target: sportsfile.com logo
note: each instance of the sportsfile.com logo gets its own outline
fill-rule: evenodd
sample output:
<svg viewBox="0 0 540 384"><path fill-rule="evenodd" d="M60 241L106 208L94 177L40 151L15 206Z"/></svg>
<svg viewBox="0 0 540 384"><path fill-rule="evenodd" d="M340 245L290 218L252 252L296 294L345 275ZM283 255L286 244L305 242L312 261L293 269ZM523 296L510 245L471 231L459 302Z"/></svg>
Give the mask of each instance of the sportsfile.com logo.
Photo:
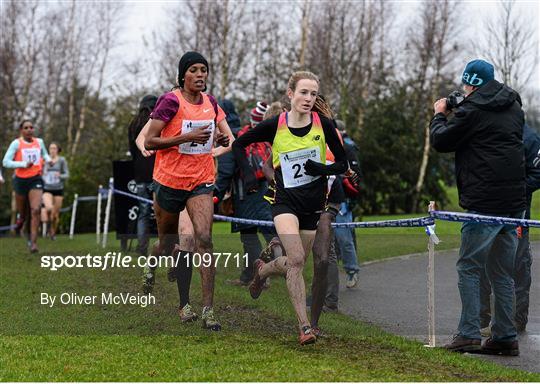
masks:
<svg viewBox="0 0 540 384"><path fill-rule="evenodd" d="M175 257L171 255L149 256L142 255L135 258L129 255L124 255L120 252L108 252L104 255L77 255L57 256L45 255L41 257L41 268L45 268L51 271L56 271L63 268L91 268L103 270L114 268L133 268L137 267L141 268L148 267L153 268L162 267L166 268L175 267L181 262L189 267L192 266L196 268L207 268L211 266L217 267L221 265L226 268L231 267L239 268L248 267L248 254L230 253L226 252L220 253L199 253L185 254Z"/></svg>

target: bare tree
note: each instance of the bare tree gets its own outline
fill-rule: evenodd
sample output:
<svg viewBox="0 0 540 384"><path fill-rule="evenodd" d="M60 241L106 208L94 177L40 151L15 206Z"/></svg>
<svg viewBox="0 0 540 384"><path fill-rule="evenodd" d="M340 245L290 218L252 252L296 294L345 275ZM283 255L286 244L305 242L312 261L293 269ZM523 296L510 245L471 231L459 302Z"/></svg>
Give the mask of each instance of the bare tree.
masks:
<svg viewBox="0 0 540 384"><path fill-rule="evenodd" d="M250 37L245 27L246 11L246 1L237 1L233 3L229 0L217 3L209 0L197 1L192 0L170 9L174 23L167 36L153 37L156 44L161 47L161 70L170 81L174 81L171 68L176 68L179 57L179 52L194 50L201 52L208 60L210 68L209 91L219 97L225 97L227 93L235 90L238 80L242 78L242 68L248 57L247 53L250 46Z"/></svg>
<svg viewBox="0 0 540 384"><path fill-rule="evenodd" d="M413 85L415 100L414 107L416 112L415 117L415 129L422 128L424 142L417 180L412 195L410 211L418 210L419 198L424 185L427 166L429 161L431 145L429 134L429 123L432 113L432 105L440 91L443 80L443 71L452 60L454 56L453 52L457 50L457 46L449 32L456 30L457 3L445 0L436 4L422 3L420 29L417 34L411 29L411 38L409 45L413 59L417 64L413 66L414 74L411 80Z"/></svg>
<svg viewBox="0 0 540 384"><path fill-rule="evenodd" d="M534 22L517 13L514 0L502 1L498 3L498 14L496 18L485 19L486 44L477 47L489 61L493 63L495 67L501 74L501 81L520 91L529 81L534 72L538 70L537 62L538 56L538 37Z"/></svg>
<svg viewBox="0 0 540 384"><path fill-rule="evenodd" d="M298 68L305 71L306 61L306 52L307 48L310 29L311 0L304 0L301 10L301 29L300 46L298 52Z"/></svg>
<svg viewBox="0 0 540 384"><path fill-rule="evenodd" d="M346 120L351 131L360 132L363 126L366 102L377 93L376 88L381 84L374 81L375 77L383 74L392 62L385 45L386 31L391 23L392 3L381 1L333 2L318 3L311 18L308 64L321 78L321 90L332 102L342 119Z"/></svg>
<svg viewBox="0 0 540 384"><path fill-rule="evenodd" d="M43 40L43 34L40 34L38 22L39 3L37 1L22 3L14 1L7 1L2 3L1 12L1 21L2 25L0 66L2 82L2 122L6 125L3 129L10 127L24 116L31 117L31 112L28 107L31 101L32 87L38 68L39 54Z"/></svg>

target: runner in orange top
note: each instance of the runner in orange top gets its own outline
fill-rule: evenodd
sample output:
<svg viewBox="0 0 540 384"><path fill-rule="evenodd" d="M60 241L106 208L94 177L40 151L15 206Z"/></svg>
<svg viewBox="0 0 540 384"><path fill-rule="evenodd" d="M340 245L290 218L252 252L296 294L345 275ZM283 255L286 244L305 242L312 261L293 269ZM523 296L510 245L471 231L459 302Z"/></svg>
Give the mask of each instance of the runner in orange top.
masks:
<svg viewBox="0 0 540 384"><path fill-rule="evenodd" d="M13 185L16 195L16 201L18 214L17 225L18 229L22 228L25 218L27 200L29 201L31 213L30 238L30 251L33 253L38 252L37 244L37 240L40 218L40 209L43 190L42 169L43 160L49 162L51 161L44 144L42 140L34 137L34 128L31 120L24 120L19 124L20 137L11 143L3 159L3 166L6 168L15 168L15 175L13 179Z"/></svg>
<svg viewBox="0 0 540 384"><path fill-rule="evenodd" d="M230 150L229 143L235 140L225 118L225 114L212 96L204 93L209 68L206 59L198 52L188 52L180 59L177 78L178 87L160 97L152 113L145 144L146 150L157 150L153 177L155 197L154 205L158 227L158 232L161 255L170 255L178 239L178 224L179 214L185 207L192 221L194 230L195 252L201 255L208 253L212 256L213 248L212 242L213 200L215 173L212 149L215 141L224 147L217 149L222 152ZM204 328L219 331L221 326L214 316L213 302L215 266L213 256L209 267L201 266L203 306L202 317ZM180 285L184 276L190 276L191 254L187 252L181 252L177 266L180 300L180 315L189 301L183 294Z"/></svg>

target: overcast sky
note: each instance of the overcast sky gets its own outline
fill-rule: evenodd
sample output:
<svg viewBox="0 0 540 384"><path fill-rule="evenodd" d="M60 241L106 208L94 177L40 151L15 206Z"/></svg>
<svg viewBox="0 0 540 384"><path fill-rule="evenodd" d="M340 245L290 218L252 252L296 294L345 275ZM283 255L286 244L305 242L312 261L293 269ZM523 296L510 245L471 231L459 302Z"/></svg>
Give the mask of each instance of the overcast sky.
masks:
<svg viewBox="0 0 540 384"><path fill-rule="evenodd" d="M144 36L148 39L153 31L162 31L169 22L166 10L172 5L180 3L176 1L150 0L123 0L126 5L124 9L125 16L120 37L122 44L120 51L124 61L130 62L135 60L142 54L143 40ZM496 17L498 1L463 1L460 6L463 10L460 21L465 29L467 37L483 35L483 29L485 20ZM526 0L528 1L516 1L516 11L525 22L536 26L537 40L540 44L540 1ZM421 1L394 1L399 8L398 17L394 25L395 28L409 23L411 17ZM533 77L534 84L530 84L536 89L540 89L540 73ZM438 2L432 1L435 7Z"/></svg>

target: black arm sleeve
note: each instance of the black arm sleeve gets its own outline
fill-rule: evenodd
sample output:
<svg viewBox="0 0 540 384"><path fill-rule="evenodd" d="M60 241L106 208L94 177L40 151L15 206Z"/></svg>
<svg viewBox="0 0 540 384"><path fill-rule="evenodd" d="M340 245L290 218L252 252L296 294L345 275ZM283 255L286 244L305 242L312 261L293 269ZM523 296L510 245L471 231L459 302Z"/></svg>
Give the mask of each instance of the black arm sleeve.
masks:
<svg viewBox="0 0 540 384"><path fill-rule="evenodd" d="M437 113L432 119L430 125L430 140L435 150L443 153L456 151L461 144L467 141L473 132L476 114L474 110L462 106L456 110L453 117L448 121L447 118L443 113Z"/></svg>
<svg viewBox="0 0 540 384"><path fill-rule="evenodd" d="M318 175L335 175L344 173L348 169L348 165L345 150L337 134L336 129L332 121L321 116L321 122L322 124L326 142L329 148L334 155L335 159L334 163L329 165L313 162L309 165L314 173Z"/></svg>
<svg viewBox="0 0 540 384"><path fill-rule="evenodd" d="M245 153L245 148L250 144L257 142L268 142L273 143L274 138L277 131L278 120L279 116L265 120L235 140L232 146L232 150L236 161L244 177L248 175L254 176L253 171L249 165Z"/></svg>

